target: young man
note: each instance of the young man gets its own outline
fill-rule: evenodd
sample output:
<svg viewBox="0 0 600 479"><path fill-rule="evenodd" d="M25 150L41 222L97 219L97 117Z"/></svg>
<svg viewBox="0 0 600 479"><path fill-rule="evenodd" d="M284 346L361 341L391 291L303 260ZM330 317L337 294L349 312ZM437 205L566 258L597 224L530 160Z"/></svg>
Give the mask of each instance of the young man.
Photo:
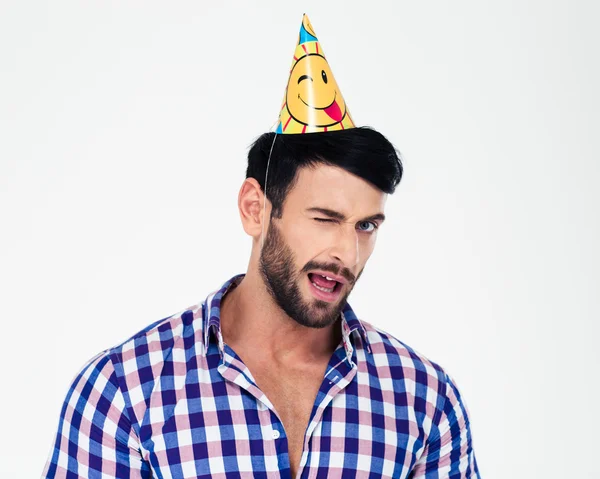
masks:
<svg viewBox="0 0 600 479"><path fill-rule="evenodd" d="M277 132L262 135L249 150L247 176L239 191L238 206L243 228L253 241L247 273L231 278L199 304L153 324L120 345L100 353L84 366L67 394L54 447L43 477L303 478L314 477L461 478L479 477L472 445L468 414L454 382L444 370L389 334L358 318L346 301L374 249L378 230L384 220L385 201L402 179L402 165L392 145L379 132L354 126L308 20L305 16Z"/></svg>

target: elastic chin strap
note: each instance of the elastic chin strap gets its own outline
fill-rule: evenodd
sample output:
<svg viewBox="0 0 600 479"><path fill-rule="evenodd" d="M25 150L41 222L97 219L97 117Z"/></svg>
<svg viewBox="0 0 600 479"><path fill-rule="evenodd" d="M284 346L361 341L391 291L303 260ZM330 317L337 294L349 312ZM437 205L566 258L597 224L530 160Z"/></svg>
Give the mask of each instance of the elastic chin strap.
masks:
<svg viewBox="0 0 600 479"><path fill-rule="evenodd" d="M277 131L275 133L272 144L269 152L266 171L265 176L264 200L263 209L263 216L261 236L261 253L264 246L264 235L266 219L266 213L267 191L267 184L269 168L273 149L277 136Z"/></svg>

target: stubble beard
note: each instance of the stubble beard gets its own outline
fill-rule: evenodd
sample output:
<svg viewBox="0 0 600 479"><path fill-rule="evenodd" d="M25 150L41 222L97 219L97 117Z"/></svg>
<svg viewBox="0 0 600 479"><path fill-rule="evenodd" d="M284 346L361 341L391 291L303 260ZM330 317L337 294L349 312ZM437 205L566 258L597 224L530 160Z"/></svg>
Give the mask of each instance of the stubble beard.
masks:
<svg viewBox="0 0 600 479"><path fill-rule="evenodd" d="M293 252L285 242L277 226L271 220L259 261L259 269L264 283L271 296L279 307L292 319L302 326L313 328L324 328L332 324L338 319L352 288L350 287L336 303L329 303L315 298L309 302L304 300L298 283L305 280L306 272L295 270L295 257Z"/></svg>

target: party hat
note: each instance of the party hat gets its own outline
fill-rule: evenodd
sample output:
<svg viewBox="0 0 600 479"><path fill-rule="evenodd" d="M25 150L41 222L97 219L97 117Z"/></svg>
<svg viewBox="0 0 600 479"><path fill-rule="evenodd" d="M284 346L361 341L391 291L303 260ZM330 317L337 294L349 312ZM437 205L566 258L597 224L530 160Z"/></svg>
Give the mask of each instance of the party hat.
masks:
<svg viewBox="0 0 600 479"><path fill-rule="evenodd" d="M355 126L348 111L347 106L323 52L322 48L307 16L303 14L303 19L295 52L288 82L276 132L280 134L308 133L338 130L351 128Z"/></svg>

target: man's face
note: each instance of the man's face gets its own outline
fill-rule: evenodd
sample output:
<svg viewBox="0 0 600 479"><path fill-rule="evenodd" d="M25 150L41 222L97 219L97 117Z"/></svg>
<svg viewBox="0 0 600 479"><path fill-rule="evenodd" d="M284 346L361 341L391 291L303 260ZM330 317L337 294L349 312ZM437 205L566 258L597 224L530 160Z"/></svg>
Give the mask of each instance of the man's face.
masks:
<svg viewBox="0 0 600 479"><path fill-rule="evenodd" d="M382 215L387 195L366 181L340 168L326 165L319 165L314 168L303 168L299 170L296 184L289 192L283 206L282 219L271 218L260 259L260 270L266 286L272 296L285 313L301 325L318 328L329 326L337 319L375 246L377 228L383 221Z"/></svg>

